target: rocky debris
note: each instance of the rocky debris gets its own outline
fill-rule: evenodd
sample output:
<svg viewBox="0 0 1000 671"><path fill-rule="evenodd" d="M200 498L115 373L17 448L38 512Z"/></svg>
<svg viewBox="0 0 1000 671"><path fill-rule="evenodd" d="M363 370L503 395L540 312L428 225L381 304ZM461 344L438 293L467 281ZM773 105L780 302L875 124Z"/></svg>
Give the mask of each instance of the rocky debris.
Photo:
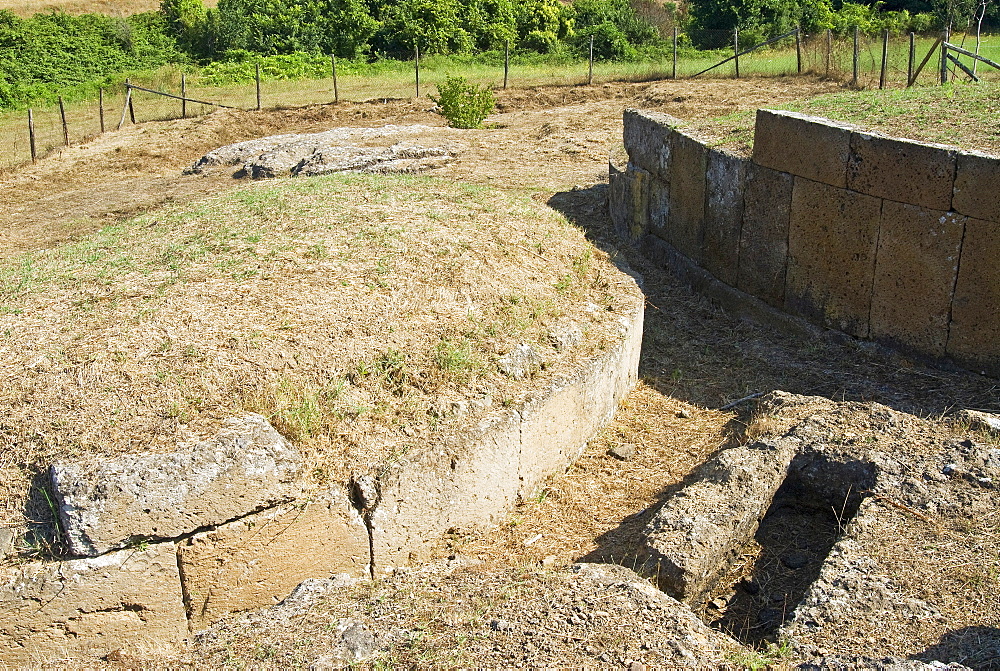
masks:
<svg viewBox="0 0 1000 671"><path fill-rule="evenodd" d="M53 464L51 478L60 523L72 554L94 556L126 546L139 540L175 538L207 526L221 524L294 498L301 491L296 481L302 468L302 457L261 415L249 414L243 417L226 420L220 432L210 440L186 444L173 452L158 454L131 454L108 459L84 459Z"/></svg>
<svg viewBox="0 0 1000 671"><path fill-rule="evenodd" d="M531 345L522 344L515 347L510 353L500 358L498 365L501 372L516 380L528 377L539 370L542 362L540 355Z"/></svg>
<svg viewBox="0 0 1000 671"><path fill-rule="evenodd" d="M555 349L560 351L570 349L581 342L583 335L583 331L577 323L570 321L565 321L553 325L549 330L549 339Z"/></svg>
<svg viewBox="0 0 1000 671"><path fill-rule="evenodd" d="M636 454L636 445L629 443L622 443L611 446L608 451L608 454L613 457L622 461L628 461L634 458Z"/></svg>
<svg viewBox="0 0 1000 671"><path fill-rule="evenodd" d="M114 651L123 651L130 655L147 655L180 645L188 634L174 544L166 543L148 547L118 551L100 557L58 562L35 562L4 568L0 575L0 667L29 668L71 660L96 660Z"/></svg>
<svg viewBox="0 0 1000 671"><path fill-rule="evenodd" d="M686 603L697 603L712 588L723 572L729 570L729 557L750 540L787 473L789 465L799 446L799 441L792 438L753 443L749 446L725 450L703 467L694 481L665 502L652 518L643 533L644 550L649 554L648 566L655 567L657 581L663 589Z"/></svg>
<svg viewBox="0 0 1000 671"><path fill-rule="evenodd" d="M808 662L801 663L795 667L801 671L946 671L972 671L969 667L954 662L946 664L938 661L926 662L904 659L897 657L886 657L877 659L860 655L856 656L824 656Z"/></svg>
<svg viewBox="0 0 1000 671"><path fill-rule="evenodd" d="M201 174L219 166L240 166L234 176L257 179L284 176L308 176L342 172L387 173L414 173L442 166L454 158L454 151L446 147L427 147L403 141L397 141L388 146L365 146L381 139L415 135L431 131L431 127L420 125L407 126L385 126L378 128L339 128L313 134L285 134L237 143L216 149L202 157L186 173Z"/></svg>
<svg viewBox="0 0 1000 671"><path fill-rule="evenodd" d="M399 656L404 650L409 659L424 659L426 664L494 668L559 665L637 668L677 665L718 668L743 648L733 639L704 625L690 610L623 566L580 563L564 570L489 569L476 562L459 558L396 571L377 583L326 587L297 601L293 610L282 605L220 622L199 636L189 656L202 664L215 662L249 631L257 642L284 641L285 632L298 629L308 619L325 630L342 625L345 612L371 636L374 655L366 659L371 664L399 664ZM275 666L284 666L292 654L308 660L322 642L310 640L310 646L275 646L284 656L270 659ZM328 652L315 656L312 668L326 668ZM444 649L432 647L452 640L457 642ZM342 645L334 635L332 645Z"/></svg>
<svg viewBox="0 0 1000 671"><path fill-rule="evenodd" d="M958 419L967 422L972 430L986 431L995 434L1000 434L1000 416L970 409L964 409L958 413Z"/></svg>

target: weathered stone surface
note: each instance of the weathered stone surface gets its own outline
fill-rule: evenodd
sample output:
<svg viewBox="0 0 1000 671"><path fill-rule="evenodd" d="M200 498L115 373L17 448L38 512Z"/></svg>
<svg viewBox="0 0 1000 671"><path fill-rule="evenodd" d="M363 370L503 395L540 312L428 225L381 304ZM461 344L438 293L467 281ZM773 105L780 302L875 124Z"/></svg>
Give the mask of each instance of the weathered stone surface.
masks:
<svg viewBox="0 0 1000 671"><path fill-rule="evenodd" d="M96 659L116 650L144 656L166 651L183 642L188 633L182 598L174 543L162 543L144 549L125 550L100 557L60 562L36 562L0 570L0 665L24 668L58 663L62 660Z"/></svg>
<svg viewBox="0 0 1000 671"><path fill-rule="evenodd" d="M386 148L322 147L305 157L291 169L292 176L313 176L339 172L390 173L404 174L420 172L442 166L454 159L454 155L445 147L428 147L412 144L399 143Z"/></svg>
<svg viewBox="0 0 1000 671"><path fill-rule="evenodd" d="M681 121L666 114L655 112L626 109L623 114L623 141L631 162L662 179L669 179L670 153L671 149L669 140L674 129L681 125Z"/></svg>
<svg viewBox="0 0 1000 671"><path fill-rule="evenodd" d="M854 126L794 112L759 109L756 115L753 150L753 161L761 166L842 188L847 186L847 169L850 152L851 136Z"/></svg>
<svg viewBox="0 0 1000 671"><path fill-rule="evenodd" d="M72 553L93 556L125 546L138 539L173 538L209 525L219 524L274 504L292 499L298 491L294 482L302 467L300 455L261 415L250 414L226 421L222 430L211 440L184 445L175 452L160 454L133 454L110 459L55 463L51 469L51 477L61 524Z"/></svg>
<svg viewBox="0 0 1000 671"><path fill-rule="evenodd" d="M613 166L609 166L609 213L618 235L624 239L633 242L642 238L648 231L650 227L649 213L650 185L653 180L649 172L630 162L625 170L621 171Z"/></svg>
<svg viewBox="0 0 1000 671"><path fill-rule="evenodd" d="M203 627L229 613L253 609L272 604L288 595L297 585L308 578L324 578L337 573L346 573L353 576L367 576L371 565L368 533L360 514L352 507L345 493L337 487L302 503L285 504L192 536L178 545L178 558L192 627Z"/></svg>
<svg viewBox="0 0 1000 671"><path fill-rule="evenodd" d="M669 217L666 223L665 239L681 253L696 262L701 262L706 208L706 179L708 152L706 145L699 140L677 130L671 137L672 146L670 159L669 194Z"/></svg>
<svg viewBox="0 0 1000 671"><path fill-rule="evenodd" d="M977 370L1000 375L1000 320L996 319L1000 311L1000 263L996 263L1000 255L1000 228L997 223L978 219L968 219L966 225L966 231L962 249L962 255L952 308L951 321L947 350L948 355L960 362Z"/></svg>
<svg viewBox="0 0 1000 671"><path fill-rule="evenodd" d="M531 345L522 344L514 347L512 351L500 358L498 365L501 372L514 379L519 380L530 376L539 370L542 360L539 354Z"/></svg>
<svg viewBox="0 0 1000 671"><path fill-rule="evenodd" d="M986 431L996 434L1000 434L1000 417L994 414L968 409L963 409L958 414L958 418L968 423L971 429Z"/></svg>
<svg viewBox="0 0 1000 671"><path fill-rule="evenodd" d="M708 152L706 180L707 196L702 265L718 279L733 287L737 285L739 249L744 207L744 196L747 161L731 153L713 149Z"/></svg>
<svg viewBox="0 0 1000 671"><path fill-rule="evenodd" d="M451 528L478 528L498 522L517 501L533 494L546 478L566 467L578 456L591 436L612 417L621 399L635 385L642 332L642 298L636 286L634 309L623 321L621 340L567 378L557 379L543 392L527 401L518 411L499 409L483 418L479 424L442 438L434 447L407 456L377 476L378 497L368 517L376 572L382 572L426 558L442 533Z"/></svg>
<svg viewBox="0 0 1000 671"><path fill-rule="evenodd" d="M1000 192L1000 158L976 152L960 152L957 157L957 164L952 206L955 211L971 217L1000 222L1000 200L997 196Z"/></svg>
<svg viewBox="0 0 1000 671"><path fill-rule="evenodd" d="M851 146L851 157L848 168L848 188L864 194L939 210L950 210L955 177L957 151L947 147L882 136L875 134L857 132L852 135Z"/></svg>
<svg viewBox="0 0 1000 671"><path fill-rule="evenodd" d="M883 205L872 295L870 337L913 351L939 357L945 354L952 301L966 219L951 212L936 211L886 200Z"/></svg>
<svg viewBox="0 0 1000 671"><path fill-rule="evenodd" d="M302 134L284 134L236 143L215 149L201 158L185 172L199 174L221 166L241 166L238 175L258 178L292 174L304 170L302 174L317 174L334 171L329 167L335 163L347 166L339 170L362 170L373 167L377 164L400 159L398 145L388 150L383 147L360 147L357 143L370 143L382 138L403 137L427 132L434 129L423 125L402 126L388 125L375 128L337 128L318 133ZM316 168L320 164L326 165L327 169ZM320 160L326 152L327 160Z"/></svg>
<svg viewBox="0 0 1000 671"><path fill-rule="evenodd" d="M788 250L788 234L793 182L791 175L751 164L747 169L743 217L740 240L737 288L761 299L772 306L783 308Z"/></svg>
<svg viewBox="0 0 1000 671"><path fill-rule="evenodd" d="M791 437L725 450L703 467L697 480L666 501L650 521L643 533L644 549L650 554L649 565L656 567L657 578L662 588L683 602L694 603L700 600L728 568L730 553L744 545L752 537L786 475L799 443Z"/></svg>
<svg viewBox="0 0 1000 671"><path fill-rule="evenodd" d="M869 317L881 203L880 199L796 177L794 183L790 216L785 302L787 310L823 325L832 327L858 337L867 337L869 333Z"/></svg>

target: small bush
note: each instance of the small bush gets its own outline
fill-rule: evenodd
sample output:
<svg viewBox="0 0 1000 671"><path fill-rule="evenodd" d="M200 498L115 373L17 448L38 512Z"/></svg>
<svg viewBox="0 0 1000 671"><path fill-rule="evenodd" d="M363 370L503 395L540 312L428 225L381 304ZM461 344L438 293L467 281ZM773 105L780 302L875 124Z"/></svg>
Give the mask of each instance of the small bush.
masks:
<svg viewBox="0 0 1000 671"><path fill-rule="evenodd" d="M463 76L447 76L444 84L438 86L439 97L435 98L431 95L431 100L438 105L440 114L447 118L451 127L469 129L480 128L484 120L493 110L495 106L495 96L492 90L487 86L479 87L468 82Z"/></svg>

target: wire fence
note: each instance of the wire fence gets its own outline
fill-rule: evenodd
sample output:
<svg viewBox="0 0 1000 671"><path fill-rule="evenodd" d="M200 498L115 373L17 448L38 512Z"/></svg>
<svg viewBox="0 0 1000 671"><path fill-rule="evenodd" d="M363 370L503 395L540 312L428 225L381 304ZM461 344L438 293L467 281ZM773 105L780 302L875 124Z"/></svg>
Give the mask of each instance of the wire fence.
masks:
<svg viewBox="0 0 1000 671"><path fill-rule="evenodd" d="M785 76L800 73L823 76L853 84L860 88L906 88L911 72L927 57L913 85L940 85L942 73L939 35L913 36L908 36L884 37L857 36L836 36L829 32L809 36L794 31L765 47L735 56L751 46L729 31L707 31L696 35L676 35L676 50L668 50L662 58L641 62L587 62L545 65L518 65L463 63L437 58L401 63L379 74L336 73L333 61L327 78L300 80L266 80L231 86L206 86L195 76L186 79L177 68L142 85L188 99L184 101L133 89L131 111L126 104L126 88L105 91L101 100L34 108L31 112L36 157L42 157L69 144L80 144L123 125L204 115L216 106L189 100L205 101L243 109L292 107L334 102L426 98L447 75L461 75L477 85L517 88L552 86L600 85L616 81L647 81L669 79ZM13 167L33 160L27 111L0 114L0 167ZM958 53L950 52L981 79L1000 82L1000 71ZM987 36L979 47L981 55L1000 63L1000 36ZM950 43L975 52L975 39L962 35L951 36ZM947 80L966 80L970 76L950 62ZM687 44L722 44L717 50L697 51Z"/></svg>

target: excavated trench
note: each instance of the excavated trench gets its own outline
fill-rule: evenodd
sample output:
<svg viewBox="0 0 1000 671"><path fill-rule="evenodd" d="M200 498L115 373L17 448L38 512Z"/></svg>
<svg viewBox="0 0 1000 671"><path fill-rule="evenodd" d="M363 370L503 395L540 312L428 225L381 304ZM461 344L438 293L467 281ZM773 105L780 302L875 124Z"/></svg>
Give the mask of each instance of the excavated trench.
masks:
<svg viewBox="0 0 1000 671"><path fill-rule="evenodd" d="M761 645L777 640L781 626L788 621L814 582L833 547L843 537L868 491L874 488L878 471L874 464L843 452L783 438L771 442L726 450L702 467L697 478L667 501L646 529L646 543L660 588L689 605L705 623L749 645Z"/></svg>

